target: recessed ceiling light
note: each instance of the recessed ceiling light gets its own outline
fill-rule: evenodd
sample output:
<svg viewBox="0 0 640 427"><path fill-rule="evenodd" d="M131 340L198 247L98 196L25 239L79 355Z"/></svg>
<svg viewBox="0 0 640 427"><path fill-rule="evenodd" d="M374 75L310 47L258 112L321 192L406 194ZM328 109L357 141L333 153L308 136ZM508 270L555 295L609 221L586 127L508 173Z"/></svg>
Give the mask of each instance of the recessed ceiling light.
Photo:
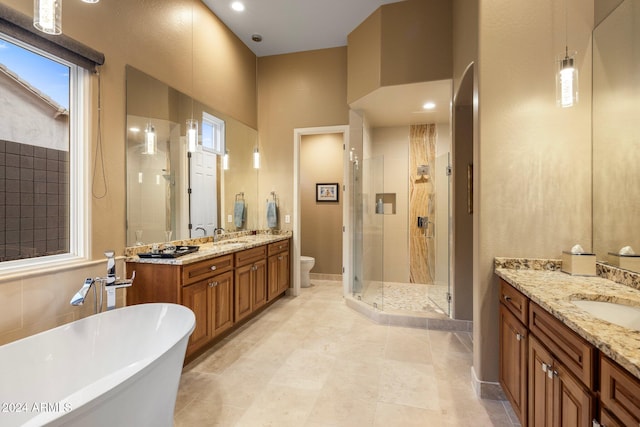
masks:
<svg viewBox="0 0 640 427"><path fill-rule="evenodd" d="M428 110L434 109L436 107L435 103L431 102L427 102L423 105L423 109Z"/></svg>
<svg viewBox="0 0 640 427"><path fill-rule="evenodd" d="M236 11L241 12L245 10L245 7L243 3L239 1L234 1L231 5L232 9Z"/></svg>

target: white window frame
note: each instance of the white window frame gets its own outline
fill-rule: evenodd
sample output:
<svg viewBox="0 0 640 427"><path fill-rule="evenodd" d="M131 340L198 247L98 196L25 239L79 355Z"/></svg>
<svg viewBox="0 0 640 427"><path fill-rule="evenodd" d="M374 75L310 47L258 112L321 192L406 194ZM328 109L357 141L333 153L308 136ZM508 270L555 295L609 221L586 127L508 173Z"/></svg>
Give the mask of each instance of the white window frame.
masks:
<svg viewBox="0 0 640 427"><path fill-rule="evenodd" d="M210 124L213 128L213 133L212 137L213 141L213 147L205 147L203 142L202 149L207 151L212 152L218 155L224 155L226 146L225 129L225 122L221 119L206 112L202 112L203 133L204 131L204 123ZM203 141L204 139L204 133L203 135Z"/></svg>
<svg viewBox="0 0 640 427"><path fill-rule="evenodd" d="M23 275L27 271L35 273L41 270L61 269L71 265L88 261L89 235L89 199L88 195L89 181L88 177L90 129L90 72L79 66L4 34L0 32L0 40L5 40L23 48L69 67L69 83L70 87L69 102L69 253L52 255L0 262L0 279L6 279L13 275Z"/></svg>

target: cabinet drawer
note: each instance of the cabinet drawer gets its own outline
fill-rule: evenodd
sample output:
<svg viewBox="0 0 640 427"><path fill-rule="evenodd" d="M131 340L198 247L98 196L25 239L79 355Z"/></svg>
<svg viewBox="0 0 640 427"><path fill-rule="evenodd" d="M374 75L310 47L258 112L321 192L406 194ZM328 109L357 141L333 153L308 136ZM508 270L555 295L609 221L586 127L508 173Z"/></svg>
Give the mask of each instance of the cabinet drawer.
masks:
<svg viewBox="0 0 640 427"><path fill-rule="evenodd" d="M535 303L531 302L529 306L529 329L556 357L572 373L590 389L594 389L594 360L596 356L596 349L589 343L567 327L559 320Z"/></svg>
<svg viewBox="0 0 640 427"><path fill-rule="evenodd" d="M621 368L607 357L601 355L600 366L601 389L600 394L602 404L621 421L622 425L628 426L640 424L640 381Z"/></svg>
<svg viewBox="0 0 640 427"><path fill-rule="evenodd" d="M207 260L184 266L183 271L183 285L187 285L207 278L220 273L228 271L233 269L233 254L222 256Z"/></svg>
<svg viewBox="0 0 640 427"><path fill-rule="evenodd" d="M235 263L236 267L247 265L265 258L266 256L266 246L261 246L235 253Z"/></svg>
<svg viewBox="0 0 640 427"><path fill-rule="evenodd" d="M505 305L522 323L526 325L528 321L528 298L502 279L500 281L500 302Z"/></svg>
<svg viewBox="0 0 640 427"><path fill-rule="evenodd" d="M289 240L282 240L284 241L280 241L272 243L268 245L268 254L269 256L282 252L289 250Z"/></svg>

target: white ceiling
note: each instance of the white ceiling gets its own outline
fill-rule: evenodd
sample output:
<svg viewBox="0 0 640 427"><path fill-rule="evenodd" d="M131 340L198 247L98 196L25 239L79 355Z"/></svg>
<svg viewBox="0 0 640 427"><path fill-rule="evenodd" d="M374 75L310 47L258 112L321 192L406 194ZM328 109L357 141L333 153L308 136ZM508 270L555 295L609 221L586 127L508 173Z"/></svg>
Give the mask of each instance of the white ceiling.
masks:
<svg viewBox="0 0 640 427"><path fill-rule="evenodd" d="M347 35L383 4L394 3L402 0L241 0L247 8L242 12L236 12L231 7L232 0L202 0L258 57L287 53L343 46L347 45ZM252 41L252 34L260 34L264 39L259 43Z"/></svg>
<svg viewBox="0 0 640 427"><path fill-rule="evenodd" d="M347 46L347 35L382 5L397 2L403 0L242 0L246 8L244 12L236 12L231 7L232 0L202 0L205 5L231 29L258 57L343 46ZM364 111L370 125L374 127L403 125L421 123L449 123L449 116L451 93L451 80L436 82L431 82L381 88L352 104L352 108ZM436 110L427 112L421 111L421 106L428 101L436 102ZM254 33L262 36L261 43L251 40Z"/></svg>

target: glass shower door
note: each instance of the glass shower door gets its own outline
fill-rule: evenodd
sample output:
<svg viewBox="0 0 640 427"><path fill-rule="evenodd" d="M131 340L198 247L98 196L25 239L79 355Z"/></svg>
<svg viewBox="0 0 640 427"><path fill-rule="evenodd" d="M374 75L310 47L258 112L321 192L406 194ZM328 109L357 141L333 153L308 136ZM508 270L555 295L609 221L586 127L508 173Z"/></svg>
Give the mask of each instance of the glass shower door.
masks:
<svg viewBox="0 0 640 427"><path fill-rule="evenodd" d="M384 230L383 215L377 206L376 194L382 194L384 181L384 161L383 157L365 159L359 163L355 161L353 166L354 210L354 265L353 296L377 309L383 309L383 234Z"/></svg>

